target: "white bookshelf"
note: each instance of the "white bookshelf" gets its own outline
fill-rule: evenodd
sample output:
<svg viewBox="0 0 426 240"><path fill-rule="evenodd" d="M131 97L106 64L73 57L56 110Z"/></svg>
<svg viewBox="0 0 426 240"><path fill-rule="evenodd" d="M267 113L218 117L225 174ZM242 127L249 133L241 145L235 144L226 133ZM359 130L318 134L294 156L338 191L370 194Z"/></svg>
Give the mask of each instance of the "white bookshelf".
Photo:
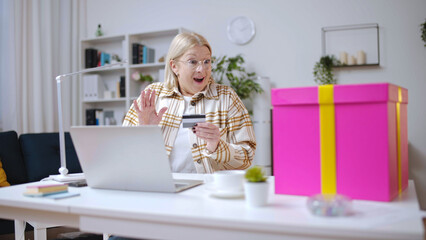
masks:
<svg viewBox="0 0 426 240"><path fill-rule="evenodd" d="M154 81L163 81L163 79L159 79L159 70L165 68L165 62L157 62L162 56L165 59L170 44L173 38L178 34L182 32L188 32L188 30L181 28L147 32L126 34L113 36L105 36L94 38L81 40L80 48L81 64L81 69L85 69L85 49L89 48L93 48L111 55L117 54L122 60L127 59L128 63L121 67L115 67L108 69L104 69L80 75L80 83L81 88L80 101L82 112L80 121L80 125L86 125L86 109L94 109L92 108L103 109L104 111L113 111L117 125L121 125L123 117L131 105L133 100L139 96L141 90L146 84L131 79L131 74L137 71L145 75L150 74L154 79ZM114 92L113 98L105 98L102 96L95 100L85 100L84 95L84 88L83 79L86 74L98 74L102 82L108 90ZM155 62L143 64L132 64L132 43L139 43L155 50ZM121 75L125 77L125 97L117 98L117 84L120 80Z"/></svg>

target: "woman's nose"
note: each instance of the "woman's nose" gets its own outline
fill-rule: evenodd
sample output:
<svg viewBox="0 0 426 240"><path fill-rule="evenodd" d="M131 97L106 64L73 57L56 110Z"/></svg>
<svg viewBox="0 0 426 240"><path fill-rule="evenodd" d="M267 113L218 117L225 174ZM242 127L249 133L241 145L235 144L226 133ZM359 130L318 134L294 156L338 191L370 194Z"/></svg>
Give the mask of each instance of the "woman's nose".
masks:
<svg viewBox="0 0 426 240"><path fill-rule="evenodd" d="M197 64L196 68L194 69L198 72L202 71L203 67L204 68L203 64L199 64L201 63Z"/></svg>

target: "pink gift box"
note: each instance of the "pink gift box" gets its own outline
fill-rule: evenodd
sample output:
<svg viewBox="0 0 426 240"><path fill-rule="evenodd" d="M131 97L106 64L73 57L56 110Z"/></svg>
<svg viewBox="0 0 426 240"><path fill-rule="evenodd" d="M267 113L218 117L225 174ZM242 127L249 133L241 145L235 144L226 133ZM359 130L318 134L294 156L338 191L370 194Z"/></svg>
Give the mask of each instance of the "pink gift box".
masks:
<svg viewBox="0 0 426 240"><path fill-rule="evenodd" d="M335 132L335 185L336 193L346 195L354 199L359 199L381 201L390 201L406 188L408 184L408 155L407 114L408 90L395 85L386 83L375 84L333 85ZM321 181L325 181L321 175L321 154L319 87L304 87L302 88L292 88L272 89L271 94L273 109L273 169L275 177L275 192L279 194L302 195L311 195L322 193Z"/></svg>

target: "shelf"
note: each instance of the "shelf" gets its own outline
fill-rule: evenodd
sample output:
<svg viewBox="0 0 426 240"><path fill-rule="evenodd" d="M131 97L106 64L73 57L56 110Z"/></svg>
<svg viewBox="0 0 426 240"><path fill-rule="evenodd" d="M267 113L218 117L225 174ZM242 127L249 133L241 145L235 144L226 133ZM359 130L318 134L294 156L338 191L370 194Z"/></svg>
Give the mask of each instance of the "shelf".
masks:
<svg viewBox="0 0 426 240"><path fill-rule="evenodd" d="M133 64L129 66L130 69L134 69L138 68L136 69L147 68L158 68L165 67L165 63L147 63L145 64Z"/></svg>
<svg viewBox="0 0 426 240"><path fill-rule="evenodd" d="M125 40L125 36L123 35L119 35L115 36L104 36L93 38L87 39L80 41L83 43L92 44L109 43L117 42Z"/></svg>
<svg viewBox="0 0 426 240"><path fill-rule="evenodd" d="M349 67L376 66L380 66L380 52L379 29L379 25L375 22L370 24L363 24L339 26L325 27L322 28L322 56L329 55L335 56L337 60L346 59L350 62L349 58L355 59L359 61L359 59L364 59L365 64L356 65L358 64L343 66L335 66L344 68ZM348 56L345 59L344 55ZM360 54L360 56L356 55Z"/></svg>
<svg viewBox="0 0 426 240"><path fill-rule="evenodd" d="M374 23L370 23L368 24L361 24L351 25L337 26L327 27L323 27L322 30L326 32L334 31L338 31L355 30L371 28L378 28L378 24Z"/></svg>
<svg viewBox="0 0 426 240"><path fill-rule="evenodd" d="M333 68L349 68L364 67L380 67L380 64L376 63L378 64L368 64L352 65L341 65L333 66Z"/></svg>
<svg viewBox="0 0 426 240"><path fill-rule="evenodd" d="M91 71L90 74L93 74L105 72L121 71L123 71L127 68L123 67L109 67L111 68L107 68L94 71ZM91 68L87 68L85 69L89 69Z"/></svg>
<svg viewBox="0 0 426 240"><path fill-rule="evenodd" d="M109 99L100 99L96 100L82 101L84 103L100 103L117 102L125 102L126 100L126 98L113 98Z"/></svg>
<svg viewBox="0 0 426 240"><path fill-rule="evenodd" d="M132 36L136 36L142 38L154 38L168 36L172 35L176 35L180 32L182 32L182 30L178 29L167 29L169 30L164 30L149 32L134 34L129 34Z"/></svg>

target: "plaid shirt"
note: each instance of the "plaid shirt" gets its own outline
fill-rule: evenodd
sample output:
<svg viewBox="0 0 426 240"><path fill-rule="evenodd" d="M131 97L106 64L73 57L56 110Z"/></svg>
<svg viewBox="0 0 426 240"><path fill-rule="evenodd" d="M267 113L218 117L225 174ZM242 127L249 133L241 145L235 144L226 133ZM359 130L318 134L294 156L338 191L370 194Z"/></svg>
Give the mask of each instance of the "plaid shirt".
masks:
<svg viewBox="0 0 426 240"><path fill-rule="evenodd" d="M216 151L210 154L205 150L206 142L189 131L190 144L192 147L192 158L198 173L211 173L217 170L238 169L245 169L249 167L254 157L256 146L256 142L253 128L251 120L247 110L240 99L231 87L214 83L208 85L205 90L194 95L191 101L191 105L195 107L195 114L206 114L206 122L213 123L219 127L221 138ZM173 89L168 89L164 83L154 83L146 87L156 91L156 108L157 112L164 107L168 107L159 124L162 130L165 146L169 156L171 152L182 120L182 115L184 111L184 98L176 87ZM123 126L132 126L139 125L137 114L132 104L123 122ZM137 101L140 102L140 96Z"/></svg>

